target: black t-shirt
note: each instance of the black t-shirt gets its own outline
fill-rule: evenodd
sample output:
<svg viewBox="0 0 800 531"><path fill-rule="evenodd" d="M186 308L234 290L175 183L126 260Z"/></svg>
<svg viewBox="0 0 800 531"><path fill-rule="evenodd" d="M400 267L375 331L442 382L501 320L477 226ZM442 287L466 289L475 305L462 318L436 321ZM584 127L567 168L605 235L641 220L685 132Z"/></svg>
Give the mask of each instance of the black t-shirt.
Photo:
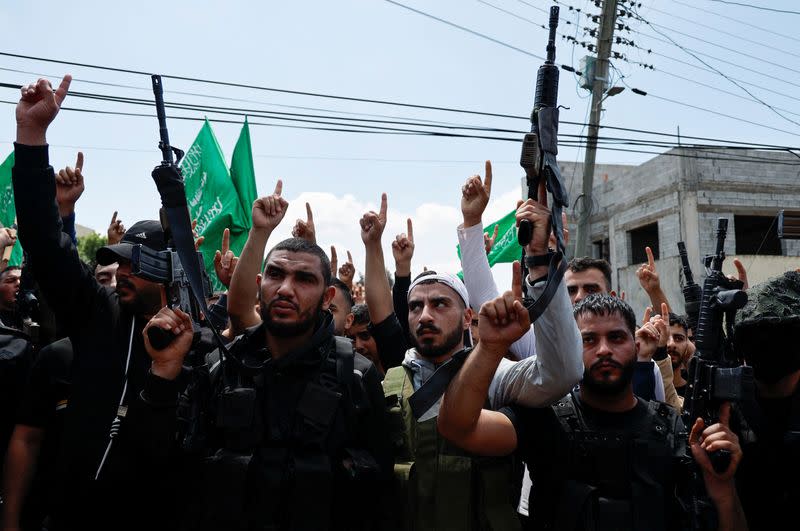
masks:
<svg viewBox="0 0 800 531"><path fill-rule="evenodd" d="M73 357L72 346L69 339L65 338L49 345L41 350L32 368L17 416L17 424L43 429L44 435L37 463L36 473L27 498L22 517L23 528L40 529L43 517L49 513L54 492L52 490L59 452L70 388L70 368Z"/></svg>
<svg viewBox="0 0 800 531"><path fill-rule="evenodd" d="M586 457L572 453L570 442L553 407L539 408L526 408L517 405L500 409L512 422L517 434L517 451L521 459L527 463L532 482L529 500L529 529L549 529L559 512L559 505L566 490L564 480L568 462L579 462ZM581 402L576 392L575 403L587 429L595 433L612 433L632 436L653 431L653 423L646 401L640 398L633 409L620 413L612 413L594 409ZM626 499L631 497L631 485L608 479L617 476L620 469L615 463L619 463L627 449L623 442L616 443L612 440L602 452L600 459L588 459L593 471L582 470L585 474L584 480L600 486L607 497ZM665 443L662 448L650 448L653 452L652 461L647 457L648 471L659 476L656 480L662 486L665 494L674 492L674 476L678 468L674 450ZM670 519L664 528L673 529L677 525L676 510L676 501L673 496L666 495L652 501L665 504L657 508ZM576 529L583 529L580 520L576 519ZM573 507L574 512L580 512L580 507ZM573 474L573 478L582 481Z"/></svg>
<svg viewBox="0 0 800 531"><path fill-rule="evenodd" d="M409 347L405 332L402 327L396 315L393 313L381 322L372 325L371 332L376 344L381 362L385 371L398 366L402 363L405 353Z"/></svg>

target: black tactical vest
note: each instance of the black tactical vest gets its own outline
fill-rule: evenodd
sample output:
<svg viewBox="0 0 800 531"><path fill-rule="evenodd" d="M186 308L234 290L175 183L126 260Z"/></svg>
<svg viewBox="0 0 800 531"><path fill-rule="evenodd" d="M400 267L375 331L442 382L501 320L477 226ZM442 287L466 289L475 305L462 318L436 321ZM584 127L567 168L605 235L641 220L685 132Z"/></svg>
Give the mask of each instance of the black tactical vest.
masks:
<svg viewBox="0 0 800 531"><path fill-rule="evenodd" d="M673 515L665 514L666 501L674 496L676 465L685 452L685 436L677 411L660 402L647 402L647 417L640 430L618 431L596 431L587 426L576 395L571 393L552 406L563 436L547 456L545 450L534 453L529 464L533 483L529 503L532 528L539 530L598 530L663 531Z"/></svg>
<svg viewBox="0 0 800 531"><path fill-rule="evenodd" d="M295 530L362 529L357 508L364 498L377 489L378 467L375 458L356 443L359 409L367 407L359 372L354 372L354 355L350 342L344 338L332 337L317 348L317 354L296 365L285 365L279 370L270 361L251 369L228 360L222 375L217 352L210 354L205 363L210 377L196 379L198 385L208 386L201 395L211 397L205 405L189 400L182 407L183 417L189 419L183 445L186 450L202 457L202 499L185 523L187 529L266 530ZM230 350L235 353L246 347L235 343Z"/></svg>

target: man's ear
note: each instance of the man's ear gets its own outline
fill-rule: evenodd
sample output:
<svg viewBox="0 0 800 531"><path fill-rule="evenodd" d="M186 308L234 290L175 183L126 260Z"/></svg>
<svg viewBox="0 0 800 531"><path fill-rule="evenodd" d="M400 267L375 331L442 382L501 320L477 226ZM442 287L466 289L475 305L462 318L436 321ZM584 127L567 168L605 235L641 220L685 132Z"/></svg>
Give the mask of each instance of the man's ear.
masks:
<svg viewBox="0 0 800 531"><path fill-rule="evenodd" d="M349 329L353 325L354 319L355 317L353 313L349 313L346 317L345 324L345 330Z"/></svg>
<svg viewBox="0 0 800 531"><path fill-rule="evenodd" d="M257 273L256 281L257 287L258 285L259 289L262 281L262 275L260 272L258 275Z"/></svg>
<svg viewBox="0 0 800 531"><path fill-rule="evenodd" d="M462 328L463 330L467 330L470 328L472 319L474 314L473 310L468 306L464 311L463 317Z"/></svg>
<svg viewBox="0 0 800 531"><path fill-rule="evenodd" d="M323 294L323 306L326 310L335 295L336 291L334 286L327 286Z"/></svg>

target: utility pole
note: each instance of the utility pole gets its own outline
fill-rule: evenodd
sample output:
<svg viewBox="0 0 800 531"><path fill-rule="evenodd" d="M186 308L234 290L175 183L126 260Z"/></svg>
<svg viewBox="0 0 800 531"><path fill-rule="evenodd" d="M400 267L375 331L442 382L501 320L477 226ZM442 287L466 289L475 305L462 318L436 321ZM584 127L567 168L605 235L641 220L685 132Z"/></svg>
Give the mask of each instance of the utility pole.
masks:
<svg viewBox="0 0 800 531"><path fill-rule="evenodd" d="M597 58L595 63L589 124L583 171L582 197L577 230L575 257L590 256L589 228L592 205L592 193L597 141L603 96L608 79L609 61L612 45L612 41L617 12L617 0L604 0L603 4L597 41Z"/></svg>

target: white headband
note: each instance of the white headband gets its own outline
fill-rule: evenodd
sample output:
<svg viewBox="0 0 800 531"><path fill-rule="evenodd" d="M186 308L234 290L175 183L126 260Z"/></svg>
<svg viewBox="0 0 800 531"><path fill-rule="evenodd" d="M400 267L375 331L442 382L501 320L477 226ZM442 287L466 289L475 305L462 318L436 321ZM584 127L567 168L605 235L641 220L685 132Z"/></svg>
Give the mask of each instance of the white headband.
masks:
<svg viewBox="0 0 800 531"><path fill-rule="evenodd" d="M411 291L419 284L423 282L433 281L444 284L456 291L464 303L465 307L469 308L469 296L466 288L463 282L456 276L449 273L436 273L419 277L410 284L408 291L408 296L410 297Z"/></svg>

